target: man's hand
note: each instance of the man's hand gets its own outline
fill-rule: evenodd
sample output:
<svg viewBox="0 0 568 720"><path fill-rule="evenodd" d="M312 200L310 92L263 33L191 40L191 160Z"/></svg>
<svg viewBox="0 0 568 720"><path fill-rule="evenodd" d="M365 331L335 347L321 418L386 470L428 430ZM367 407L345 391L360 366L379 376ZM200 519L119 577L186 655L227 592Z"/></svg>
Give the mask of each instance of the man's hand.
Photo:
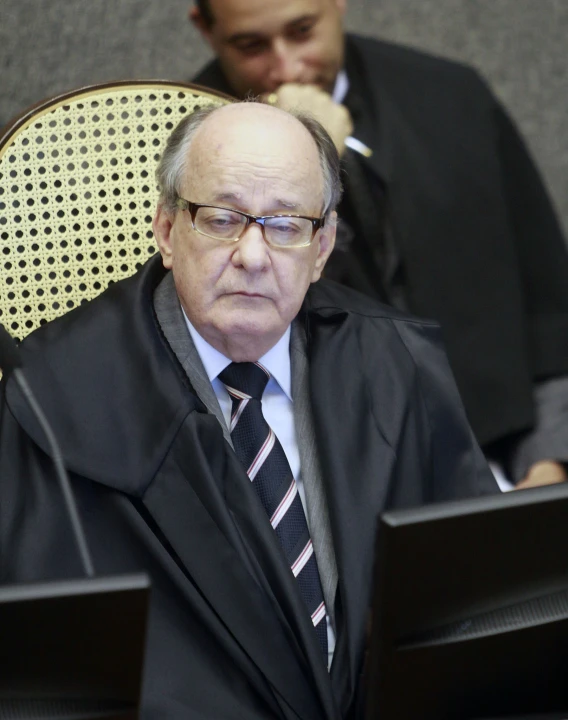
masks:
<svg viewBox="0 0 568 720"><path fill-rule="evenodd" d="M345 151L345 139L353 132L353 123L349 112L345 106L335 103L329 94L315 86L289 83L283 85L274 93L264 96L269 103L287 111L303 111L311 115L322 124L331 137L340 155Z"/></svg>
<svg viewBox="0 0 568 720"><path fill-rule="evenodd" d="M551 461L539 461L531 466L525 478L517 484L515 489L527 489L552 484L556 484L568 480L568 476L563 466L557 462Z"/></svg>

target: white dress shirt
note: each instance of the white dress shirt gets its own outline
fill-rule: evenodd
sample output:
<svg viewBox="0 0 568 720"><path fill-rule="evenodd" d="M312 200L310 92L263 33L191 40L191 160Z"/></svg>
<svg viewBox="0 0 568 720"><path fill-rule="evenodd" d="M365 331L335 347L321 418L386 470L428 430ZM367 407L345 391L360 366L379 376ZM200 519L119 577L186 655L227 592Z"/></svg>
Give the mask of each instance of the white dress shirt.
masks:
<svg viewBox="0 0 568 720"><path fill-rule="evenodd" d="M332 94L332 100L338 104L342 104L346 96L349 89L349 81L345 70L343 69L339 71L337 76Z"/></svg>
<svg viewBox="0 0 568 720"><path fill-rule="evenodd" d="M265 419L277 437L281 444L297 484L299 494L309 528L309 518L306 508L306 500L300 465L300 458L295 429L291 384L290 341L291 328L289 326L283 336L259 361L268 371L271 376L262 397L262 411ZM210 345L198 332L191 323L184 311L184 316L188 329L220 405L227 427L230 427L232 403L229 393L218 376L232 361ZM335 643L335 634L328 615L326 615L328 646L328 669L331 665Z"/></svg>

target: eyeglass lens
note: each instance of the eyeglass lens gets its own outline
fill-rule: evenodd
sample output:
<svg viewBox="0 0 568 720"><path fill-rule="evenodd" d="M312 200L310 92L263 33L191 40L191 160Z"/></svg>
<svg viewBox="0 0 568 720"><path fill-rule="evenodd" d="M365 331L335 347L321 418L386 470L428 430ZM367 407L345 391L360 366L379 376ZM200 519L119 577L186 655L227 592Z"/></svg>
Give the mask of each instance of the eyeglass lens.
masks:
<svg viewBox="0 0 568 720"><path fill-rule="evenodd" d="M195 229L201 233L218 240L233 241L241 236L247 224L247 218L239 213L227 209L208 207L199 207L195 215ZM263 221L264 237L270 244L283 247L309 244L312 236L312 222L308 219L289 216L267 218Z"/></svg>

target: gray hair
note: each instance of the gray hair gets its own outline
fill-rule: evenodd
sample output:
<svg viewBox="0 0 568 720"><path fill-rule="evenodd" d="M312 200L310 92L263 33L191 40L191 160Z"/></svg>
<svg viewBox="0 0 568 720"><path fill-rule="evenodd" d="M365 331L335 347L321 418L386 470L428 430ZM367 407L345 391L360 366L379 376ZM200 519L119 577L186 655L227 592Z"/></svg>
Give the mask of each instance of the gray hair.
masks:
<svg viewBox="0 0 568 720"><path fill-rule="evenodd" d="M170 136L156 170L156 178L160 194L160 202L166 211L173 214L177 209L176 202L188 170L188 156L191 143L198 129L219 106L211 105L195 111L181 120ZM301 113L292 112L291 114L308 130L317 147L323 179L324 207L323 215L327 217L335 210L340 200L342 191L340 175L340 162L337 150L329 135L322 125L311 116Z"/></svg>

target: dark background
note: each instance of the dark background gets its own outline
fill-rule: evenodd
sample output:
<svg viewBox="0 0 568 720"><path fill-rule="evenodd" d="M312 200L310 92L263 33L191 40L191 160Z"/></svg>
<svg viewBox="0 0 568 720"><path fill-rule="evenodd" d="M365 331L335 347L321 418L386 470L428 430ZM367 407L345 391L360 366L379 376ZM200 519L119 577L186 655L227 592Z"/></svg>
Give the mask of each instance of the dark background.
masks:
<svg viewBox="0 0 568 720"><path fill-rule="evenodd" d="M474 65L482 72L519 124L542 171L557 208L568 231L568 0L348 0L347 28L420 48ZM95 82L131 78L189 79L211 55L187 20L188 0L13 0L0 0L0 126L28 105L56 93Z"/></svg>

